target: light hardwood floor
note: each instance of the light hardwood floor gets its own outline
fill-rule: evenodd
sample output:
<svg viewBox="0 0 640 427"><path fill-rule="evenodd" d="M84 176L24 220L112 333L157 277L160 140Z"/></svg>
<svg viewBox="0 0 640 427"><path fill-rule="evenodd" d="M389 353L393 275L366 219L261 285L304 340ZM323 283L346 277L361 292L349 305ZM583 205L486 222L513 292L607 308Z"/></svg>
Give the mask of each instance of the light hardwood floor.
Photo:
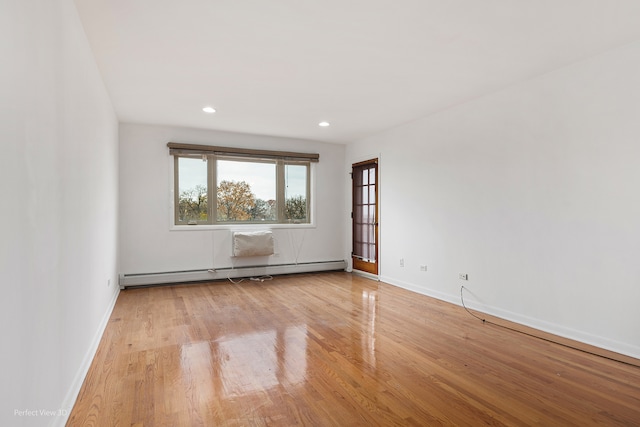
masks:
<svg viewBox="0 0 640 427"><path fill-rule="evenodd" d="M68 426L321 426L444 425L541 426L640 425L640 368L568 348L474 319L460 307L344 272L275 277L273 281L235 284L227 282L127 290L121 292L95 358L70 417Z"/></svg>

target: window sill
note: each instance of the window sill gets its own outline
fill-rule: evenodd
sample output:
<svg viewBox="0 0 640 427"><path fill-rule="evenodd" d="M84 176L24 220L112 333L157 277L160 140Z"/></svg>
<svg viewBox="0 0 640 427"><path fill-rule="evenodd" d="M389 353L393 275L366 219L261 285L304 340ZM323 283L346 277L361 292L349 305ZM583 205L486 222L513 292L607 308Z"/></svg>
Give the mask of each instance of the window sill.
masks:
<svg viewBox="0 0 640 427"><path fill-rule="evenodd" d="M169 230L172 231L195 231L218 230L253 230L276 229L305 229L316 228L315 223L288 224L266 223L263 224L259 223L246 224L236 223L230 224L223 224L189 225L170 225Z"/></svg>

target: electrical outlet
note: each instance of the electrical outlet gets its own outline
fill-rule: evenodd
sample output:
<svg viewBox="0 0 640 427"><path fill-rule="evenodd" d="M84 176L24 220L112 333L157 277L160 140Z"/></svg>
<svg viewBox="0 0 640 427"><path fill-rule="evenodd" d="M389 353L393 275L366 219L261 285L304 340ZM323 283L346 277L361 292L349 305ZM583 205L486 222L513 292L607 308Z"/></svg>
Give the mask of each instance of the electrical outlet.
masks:
<svg viewBox="0 0 640 427"><path fill-rule="evenodd" d="M466 273L459 273L459 279L462 280L468 280L468 274Z"/></svg>
<svg viewBox="0 0 640 427"><path fill-rule="evenodd" d="M427 266L425 265L421 265L420 267L420 271L427 271Z"/></svg>
<svg viewBox="0 0 640 427"><path fill-rule="evenodd" d="M107 282L107 287L110 287L111 285L111 279L108 279Z"/></svg>
<svg viewBox="0 0 640 427"><path fill-rule="evenodd" d="M399 262L400 267L404 267L404 260L402 257Z"/></svg>

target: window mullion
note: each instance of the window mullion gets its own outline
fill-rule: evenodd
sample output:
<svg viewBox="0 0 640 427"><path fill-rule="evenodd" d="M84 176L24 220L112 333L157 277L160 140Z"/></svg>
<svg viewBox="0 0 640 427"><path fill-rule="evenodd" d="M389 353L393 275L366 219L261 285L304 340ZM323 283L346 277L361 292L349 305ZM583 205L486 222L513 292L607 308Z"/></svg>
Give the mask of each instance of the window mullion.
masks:
<svg viewBox="0 0 640 427"><path fill-rule="evenodd" d="M306 203L306 216L305 221L310 223L311 219L311 173L310 168L311 170L311 164L307 162L306 167L306 193L305 197Z"/></svg>
<svg viewBox="0 0 640 427"><path fill-rule="evenodd" d="M180 203L179 184L179 157L174 155L174 224L178 224L179 222Z"/></svg>
<svg viewBox="0 0 640 427"><path fill-rule="evenodd" d="M209 224L213 224L217 223L217 173L216 168L217 158L213 155L207 156L208 164L208 211Z"/></svg>
<svg viewBox="0 0 640 427"><path fill-rule="evenodd" d="M277 187L276 192L277 219L275 220L279 223L285 223L285 202L286 204L285 195L285 164L283 160L277 160L276 165L276 183Z"/></svg>

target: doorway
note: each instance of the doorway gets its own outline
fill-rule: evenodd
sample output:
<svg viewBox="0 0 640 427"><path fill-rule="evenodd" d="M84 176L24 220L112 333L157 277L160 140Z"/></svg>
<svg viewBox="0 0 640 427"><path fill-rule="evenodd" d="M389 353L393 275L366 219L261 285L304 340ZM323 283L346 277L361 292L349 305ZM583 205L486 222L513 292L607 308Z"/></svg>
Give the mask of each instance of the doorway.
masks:
<svg viewBox="0 0 640 427"><path fill-rule="evenodd" d="M352 253L353 269L377 275L378 271L378 234L379 230L378 215L378 159L372 159L352 165Z"/></svg>

